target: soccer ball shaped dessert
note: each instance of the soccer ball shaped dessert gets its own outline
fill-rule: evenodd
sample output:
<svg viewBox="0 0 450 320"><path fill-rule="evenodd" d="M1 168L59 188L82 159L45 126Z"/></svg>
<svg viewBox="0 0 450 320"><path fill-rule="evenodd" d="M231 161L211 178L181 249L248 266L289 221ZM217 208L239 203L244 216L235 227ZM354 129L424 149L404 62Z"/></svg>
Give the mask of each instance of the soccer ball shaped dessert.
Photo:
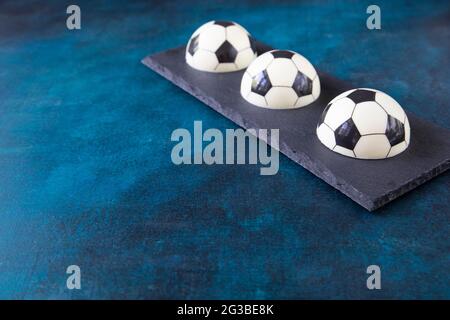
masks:
<svg viewBox="0 0 450 320"><path fill-rule="evenodd" d="M264 53L254 60L247 69L243 76L241 83L241 96L251 104L261 107L275 109L291 109L303 107L315 101L320 96L320 81L316 71L309 61L299 54L292 51L280 50L275 50Z"/></svg>
<svg viewBox="0 0 450 320"><path fill-rule="evenodd" d="M359 88L347 91L334 98L326 107L319 122L316 133L319 139L325 146L334 151L343 155L360 159L381 159L393 157L404 151L410 143L410 127L407 115L399 104L390 96L380 91L372 89Z"/></svg>
<svg viewBox="0 0 450 320"><path fill-rule="evenodd" d="M230 72L240 70L246 68L257 55L256 51L253 47L253 42L249 33L241 26L236 23L227 21L210 21L197 29L191 37L186 48L185 58L188 65L198 70L210 72Z"/></svg>

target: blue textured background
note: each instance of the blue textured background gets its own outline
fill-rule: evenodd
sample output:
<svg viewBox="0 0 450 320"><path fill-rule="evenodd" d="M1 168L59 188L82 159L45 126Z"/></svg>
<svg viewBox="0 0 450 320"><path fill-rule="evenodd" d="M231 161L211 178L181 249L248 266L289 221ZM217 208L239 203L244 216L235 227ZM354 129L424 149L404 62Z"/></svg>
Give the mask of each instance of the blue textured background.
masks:
<svg viewBox="0 0 450 320"><path fill-rule="evenodd" d="M174 1L166 3L143 1L126 4L118 1L76 1L82 8L82 31L68 31L65 25L67 1L26 1L26 5L13 1L0 1L0 298L320 298L450 298L450 254L449 229L450 181L448 172L372 214L283 156L278 176L260 176L258 166L174 166L170 160L172 130L181 127L192 128L194 120L202 120L204 128L235 128L234 124L141 65L139 60L146 55L185 43L196 27L211 19L231 19L244 25L254 36L276 47L300 51L318 68L360 86L373 87L390 93L408 110L449 129L450 7L448 1L376 1L382 7L382 31L368 31L365 26L367 1L349 2L306 1ZM382 267L382 291L367 291L365 268L372 263ZM82 268L82 291L67 291L65 268L72 263Z"/></svg>

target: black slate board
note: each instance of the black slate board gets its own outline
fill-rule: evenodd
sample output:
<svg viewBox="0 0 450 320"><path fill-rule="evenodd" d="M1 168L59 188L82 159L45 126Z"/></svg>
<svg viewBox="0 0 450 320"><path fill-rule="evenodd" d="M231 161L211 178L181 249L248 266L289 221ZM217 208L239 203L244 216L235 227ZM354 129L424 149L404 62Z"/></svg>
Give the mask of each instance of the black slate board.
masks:
<svg viewBox="0 0 450 320"><path fill-rule="evenodd" d="M321 97L308 107L292 110L273 110L256 107L245 101L240 95L240 84L243 71L217 74L197 71L188 66L184 61L185 47L181 47L148 56L142 60L144 64L234 122L245 129L265 129L280 128L279 150L284 154L361 205L369 211L373 211L450 168L450 131L408 113L411 127L411 144L405 152L393 158L382 160L365 160L353 159L334 153L321 144L315 134L316 125L324 108L330 100L340 93L352 88L344 82L319 71L321 83ZM256 42L260 54L271 49L269 46Z"/></svg>

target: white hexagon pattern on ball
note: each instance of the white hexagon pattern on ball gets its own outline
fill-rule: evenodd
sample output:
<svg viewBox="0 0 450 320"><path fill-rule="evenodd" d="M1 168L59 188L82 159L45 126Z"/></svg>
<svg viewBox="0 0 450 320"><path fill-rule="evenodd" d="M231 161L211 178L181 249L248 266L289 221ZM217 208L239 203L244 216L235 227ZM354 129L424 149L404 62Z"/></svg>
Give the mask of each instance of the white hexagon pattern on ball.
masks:
<svg viewBox="0 0 450 320"><path fill-rule="evenodd" d="M226 35L225 28L218 25L212 24L205 30L199 34L199 48L207 51L214 52L224 43L226 39Z"/></svg>
<svg viewBox="0 0 450 320"><path fill-rule="evenodd" d="M387 157L391 147L387 137L383 134L380 135L371 135L361 136L356 145L354 151L356 157L362 159L382 159Z"/></svg>
<svg viewBox="0 0 450 320"><path fill-rule="evenodd" d="M332 149L336 146L335 135L334 137L334 132L329 126L324 123L321 124L321 125L317 127L317 135L321 138L321 142L325 145L330 149Z"/></svg>
<svg viewBox="0 0 450 320"><path fill-rule="evenodd" d="M294 107L296 101L298 97L293 89L288 87L272 87L265 96L266 101L268 106L269 105L275 108L279 108Z"/></svg>
<svg viewBox="0 0 450 320"><path fill-rule="evenodd" d="M388 157L392 157L400 153L407 148L407 144L404 140L404 142L398 144L394 146L390 149Z"/></svg>
<svg viewBox="0 0 450 320"><path fill-rule="evenodd" d="M250 61L254 59L255 54L252 49L253 48L248 48L241 50L237 55L236 60L235 58L235 63L239 69L242 69L248 66L248 61Z"/></svg>
<svg viewBox="0 0 450 320"><path fill-rule="evenodd" d="M360 159L383 159L395 156L406 150L410 142L410 128L407 116L401 106L391 97L380 91L367 88L357 88L340 94L331 100L323 112L316 131L319 140L328 148L339 154ZM327 125L334 135L335 145L331 146L330 132L322 128Z"/></svg>
<svg viewBox="0 0 450 320"><path fill-rule="evenodd" d="M242 84L240 90L242 96L246 95L247 96L251 91L252 79L250 75L246 72L245 72L243 76Z"/></svg>
<svg viewBox="0 0 450 320"><path fill-rule="evenodd" d="M313 89L312 93L313 99L313 100L317 99L320 95L321 90L320 81L319 77L317 76L316 76L313 81L312 87Z"/></svg>
<svg viewBox="0 0 450 320"><path fill-rule="evenodd" d="M301 71L308 77L313 80L317 74L315 69L311 63L304 57L298 54L292 56L292 60L299 70L303 70Z"/></svg>
<svg viewBox="0 0 450 320"><path fill-rule="evenodd" d="M218 66L218 62L217 58L215 54L211 52L201 50L203 51L198 51L192 58L192 64L197 65L199 70L206 71L213 69L214 69Z"/></svg>
<svg viewBox="0 0 450 320"><path fill-rule="evenodd" d="M261 55L252 62L247 69L241 81L241 93L242 97L252 104L261 107L273 109L292 109L306 106L315 101L320 95L320 80L314 68L307 59L292 51L282 50L272 50Z"/></svg>
<svg viewBox="0 0 450 320"><path fill-rule="evenodd" d="M215 69L218 72L231 72L236 70L236 64L232 63L219 63Z"/></svg>
<svg viewBox="0 0 450 320"><path fill-rule="evenodd" d="M274 60L274 58L271 54L265 53L264 53L253 61L248 67L246 71L252 78L267 68L270 63Z"/></svg>
<svg viewBox="0 0 450 320"><path fill-rule="evenodd" d="M382 109L380 105L372 101L368 101L357 104L353 112L352 118L361 135L381 133L382 135L386 130L387 120L387 116L386 112Z"/></svg>
<svg viewBox="0 0 450 320"><path fill-rule="evenodd" d="M295 106L298 107L306 106L307 105L311 104L315 100L313 95L305 95L307 96L298 97L297 101L295 102Z"/></svg>
<svg viewBox="0 0 450 320"><path fill-rule="evenodd" d="M196 30L191 37L187 45L185 55L186 63L193 68L198 70L210 72L231 72L240 70L245 68L256 58L257 53L250 35L243 27L233 22L227 21L210 21Z"/></svg>
<svg viewBox="0 0 450 320"><path fill-rule="evenodd" d="M236 26L230 26L226 28L226 32L228 41L231 43L236 50L240 51L244 49L250 48L250 40L248 34L242 30L242 29Z"/></svg>
<svg viewBox="0 0 450 320"><path fill-rule="evenodd" d="M378 104L384 108L386 112L395 118L400 120L403 121L405 116L405 113L401 106L391 97L387 95L382 92L378 91L375 95L375 100Z"/></svg>
<svg viewBox="0 0 450 320"><path fill-rule="evenodd" d="M267 103L265 97L262 96L253 92L249 92L246 98L247 101L255 105L265 107L267 106Z"/></svg>
<svg viewBox="0 0 450 320"><path fill-rule="evenodd" d="M355 157L355 155L353 151L338 145L337 145L333 148L333 152L334 151L340 154L350 157Z"/></svg>
<svg viewBox="0 0 450 320"><path fill-rule="evenodd" d="M338 101L334 104L330 105L330 106L325 118L325 123L330 126L331 129L335 130L343 123L352 116L355 107L355 103L351 100L347 98L343 98Z"/></svg>
<svg viewBox="0 0 450 320"><path fill-rule="evenodd" d="M292 61L287 59L276 59L267 67L267 71L270 80L273 86L280 86L291 87L294 82L296 76L298 71L296 67L294 66Z"/></svg>

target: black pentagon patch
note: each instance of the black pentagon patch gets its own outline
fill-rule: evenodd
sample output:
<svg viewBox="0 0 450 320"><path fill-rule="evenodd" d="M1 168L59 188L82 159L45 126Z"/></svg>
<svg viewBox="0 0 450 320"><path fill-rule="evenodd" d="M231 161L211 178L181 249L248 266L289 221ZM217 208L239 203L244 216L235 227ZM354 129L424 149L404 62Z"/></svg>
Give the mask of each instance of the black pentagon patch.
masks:
<svg viewBox="0 0 450 320"><path fill-rule="evenodd" d="M216 50L216 55L219 62L220 63L234 63L236 57L238 53L238 51L234 48L230 42L226 41Z"/></svg>
<svg viewBox="0 0 450 320"><path fill-rule="evenodd" d="M355 124L351 118L350 118L335 130L335 134L336 144L340 146L348 149L353 150L354 148L361 136Z"/></svg>
<svg viewBox="0 0 450 320"><path fill-rule="evenodd" d="M285 50L276 50L270 53L275 57L273 58L284 58L291 59L294 54L293 52Z"/></svg>
<svg viewBox="0 0 450 320"><path fill-rule="evenodd" d="M256 53L257 51L258 53L257 49L257 45L256 42L254 38L250 36L248 36L250 44L250 49L251 47L252 51Z"/></svg>
<svg viewBox="0 0 450 320"><path fill-rule="evenodd" d="M298 97L303 97L301 96L310 95L312 92L312 82L307 76L300 72L297 72L294 82L292 86L293 89L296 93Z"/></svg>
<svg viewBox="0 0 450 320"><path fill-rule="evenodd" d="M395 118L390 115L388 115L386 132L385 133L389 141L391 146L394 146L404 141L405 139L405 135L404 124L399 121L399 120Z"/></svg>
<svg viewBox="0 0 450 320"><path fill-rule="evenodd" d="M349 98L356 104L361 102L370 101L375 101L375 96L376 92L362 89L357 89L347 96Z"/></svg>
<svg viewBox="0 0 450 320"><path fill-rule="evenodd" d="M319 121L318 126L320 126L323 122L324 124L324 122L326 115L332 104L331 103L327 105L324 110Z"/></svg>
<svg viewBox="0 0 450 320"><path fill-rule="evenodd" d="M215 21L214 23L215 25L219 25L225 27L231 26L235 24L234 23L229 21Z"/></svg>
<svg viewBox="0 0 450 320"><path fill-rule="evenodd" d="M199 47L199 35L196 35L196 36L192 38L189 44L188 51L192 56L193 56L198 49Z"/></svg>
<svg viewBox="0 0 450 320"><path fill-rule="evenodd" d="M265 95L272 87L269 77L266 70L264 70L258 74L254 77L253 76L252 82L251 91L262 96L266 96Z"/></svg>

